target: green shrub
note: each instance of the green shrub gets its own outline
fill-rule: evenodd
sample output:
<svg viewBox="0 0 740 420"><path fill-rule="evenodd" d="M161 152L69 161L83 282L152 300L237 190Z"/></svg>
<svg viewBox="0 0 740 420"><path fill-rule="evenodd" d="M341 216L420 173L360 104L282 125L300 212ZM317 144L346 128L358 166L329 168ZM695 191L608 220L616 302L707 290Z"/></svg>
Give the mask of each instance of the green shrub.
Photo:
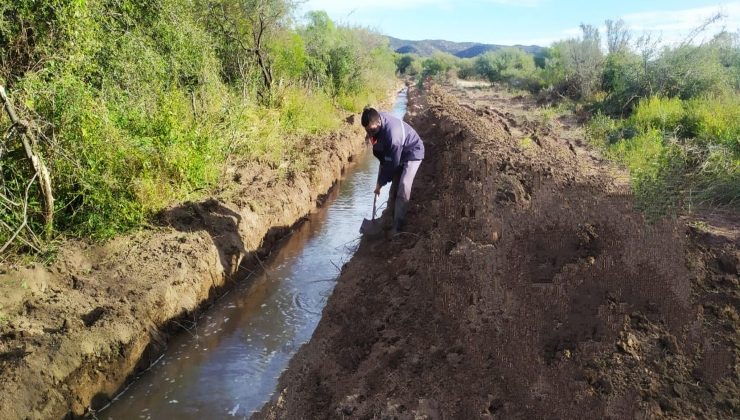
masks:
<svg viewBox="0 0 740 420"><path fill-rule="evenodd" d="M740 159L736 153L721 145L710 148L708 154L701 162L694 176L695 200L701 203L708 203L714 205L728 205L736 208L740 207Z"/></svg>
<svg viewBox="0 0 740 420"><path fill-rule="evenodd" d="M721 144L737 156L740 156L740 95L734 94L725 94L720 96L693 99L687 102L686 107L685 128L686 136L696 138L704 144Z"/></svg>
<svg viewBox="0 0 740 420"><path fill-rule="evenodd" d="M613 119L601 112L597 112L588 122L586 126L586 135L590 143L598 148L603 149L620 139L619 135L619 131L621 127L621 123L617 120Z"/></svg>
<svg viewBox="0 0 740 420"><path fill-rule="evenodd" d="M326 132L338 128L339 124L336 110L332 104L331 98L321 91L315 92L308 92L295 88L290 88L285 94L280 111L281 125L282 123L285 132L298 135L327 133Z"/></svg>
<svg viewBox="0 0 740 420"><path fill-rule="evenodd" d="M651 129L630 139L625 139L618 141L609 147L609 155L616 160L626 165L635 176L641 176L644 174L654 175L654 172L657 168L655 164L657 159L662 153L664 148L663 133L659 130L655 129Z"/></svg>
<svg viewBox="0 0 740 420"><path fill-rule="evenodd" d="M652 129L656 129L665 132L672 132L677 131L680 127L685 114L683 102L677 98L667 98L654 96L639 102L630 120L640 131L648 131Z"/></svg>
<svg viewBox="0 0 740 420"><path fill-rule="evenodd" d="M652 93L670 97L679 97L684 100L704 95L720 94L725 91L732 88L732 80L727 67L722 64L719 51L712 43L698 46L686 45L673 49L665 49L657 60L648 65Z"/></svg>
<svg viewBox="0 0 740 420"><path fill-rule="evenodd" d="M445 77L449 70L453 69L455 64L460 59L448 53L435 52L432 56L423 60L422 65L422 71L421 75L422 79L429 77Z"/></svg>
<svg viewBox="0 0 740 420"><path fill-rule="evenodd" d="M379 35L364 29L334 25L325 14L316 14L315 21L304 28L290 28L287 21L272 22L261 52L273 82L265 86L251 43L251 25L244 24L256 3L219 0L213 4L172 0L99 0L86 2L63 0L44 2L21 0L0 5L0 45L11 47L0 49L0 80L7 88L22 117L32 120L39 129L39 148L51 172L56 204L55 232L67 236L106 238L141 226L150 216L174 202L210 195L217 185L229 155L259 161L284 169L286 162L300 162L289 169L300 170L306 160L298 151L299 138L338 129L346 113L336 105L355 110L384 98L394 82L393 54ZM15 200L22 199L30 172L19 142L14 138L3 146L0 193ZM30 189L31 224L38 232L41 208L36 187ZM19 210L0 214L0 220L11 226L19 225ZM12 232L0 228L0 242L7 240ZM8 129L7 119L0 118L0 133ZM288 3L277 0L270 5L278 8ZM270 88L268 100L263 99L264 88Z"/></svg>
<svg viewBox="0 0 740 420"><path fill-rule="evenodd" d="M659 146L656 139L645 139L645 149L635 147L630 154L631 159L628 164L637 166L630 169L633 189L638 206L643 210L650 219L656 219L677 211L686 201L692 199L686 193L691 190L691 171L689 158L685 149L674 142ZM639 157L641 151L650 156L647 157Z"/></svg>
<svg viewBox="0 0 740 420"><path fill-rule="evenodd" d="M628 116L640 99L648 95L648 83L643 59L636 54L626 51L620 51L608 55L606 59L602 79L602 88L608 93L601 106L609 115Z"/></svg>
<svg viewBox="0 0 740 420"><path fill-rule="evenodd" d="M589 136L606 144L613 143L607 147L608 155L626 166L630 172L635 193L641 206L651 215L656 217L683 206L702 204L737 206L740 202L740 155L737 143L738 123L736 117L738 110L738 99L730 96L726 98L708 98L692 100L686 103L677 98L671 99L655 97L640 102L633 116L625 125L602 114L596 114L587 127ZM635 126L636 134L632 136L626 135L626 129ZM615 143L609 140L614 137L619 138Z"/></svg>
<svg viewBox="0 0 740 420"><path fill-rule="evenodd" d="M418 56L414 54L397 54L394 60L396 65L398 74L403 75L413 76L417 75L420 71L421 67L420 60Z"/></svg>

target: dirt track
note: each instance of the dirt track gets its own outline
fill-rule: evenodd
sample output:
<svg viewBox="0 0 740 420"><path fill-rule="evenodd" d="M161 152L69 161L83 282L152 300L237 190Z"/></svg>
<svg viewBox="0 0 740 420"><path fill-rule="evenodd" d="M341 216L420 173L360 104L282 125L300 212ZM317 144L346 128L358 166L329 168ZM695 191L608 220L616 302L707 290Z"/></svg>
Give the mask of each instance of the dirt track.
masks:
<svg viewBox="0 0 740 420"><path fill-rule="evenodd" d="M698 224L669 218L650 225L634 207L622 175L583 144L567 119L549 122L534 118L527 100L473 90L451 92L434 87L425 96L412 91L409 120L425 140L428 152L414 186L408 233L391 240L363 240L354 258L346 265L312 340L299 351L280 381L280 395L257 418L308 418L459 419L488 418L733 418L740 413L740 361L737 215L716 216Z"/></svg>

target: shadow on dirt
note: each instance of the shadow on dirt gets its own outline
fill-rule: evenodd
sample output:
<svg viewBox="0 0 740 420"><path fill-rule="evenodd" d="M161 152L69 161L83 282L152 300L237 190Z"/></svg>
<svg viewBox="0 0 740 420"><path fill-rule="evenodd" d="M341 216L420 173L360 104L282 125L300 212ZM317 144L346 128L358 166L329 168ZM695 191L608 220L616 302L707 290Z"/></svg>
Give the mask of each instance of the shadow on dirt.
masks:
<svg viewBox="0 0 740 420"><path fill-rule="evenodd" d="M187 202L177 207L161 212L157 219L162 225L171 227L181 232L192 232L204 230L208 233L218 251L220 260L225 273L232 275L237 272L242 257L247 254L239 229L241 218L240 214L214 199L209 199L202 202Z"/></svg>

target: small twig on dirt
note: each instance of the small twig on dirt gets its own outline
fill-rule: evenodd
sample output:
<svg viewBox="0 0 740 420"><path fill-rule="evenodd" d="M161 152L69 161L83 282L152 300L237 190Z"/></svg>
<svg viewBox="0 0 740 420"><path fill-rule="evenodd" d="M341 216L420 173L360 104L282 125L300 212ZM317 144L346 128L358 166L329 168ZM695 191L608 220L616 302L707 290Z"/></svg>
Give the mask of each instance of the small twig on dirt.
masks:
<svg viewBox="0 0 740 420"><path fill-rule="evenodd" d="M87 409L87 415L91 416L94 420L99 420L96 414L96 411L91 408L93 407L88 406Z"/></svg>
<svg viewBox="0 0 740 420"><path fill-rule="evenodd" d="M260 259L256 250L254 253L254 256L257 261L263 270L263 271L265 275L269 280L270 276L267 269Z"/></svg>
<svg viewBox="0 0 740 420"><path fill-rule="evenodd" d="M250 272L247 275L242 281L246 281L250 279L255 272L254 270L247 270ZM225 297L225 294L224 295Z"/></svg>
<svg viewBox="0 0 740 420"><path fill-rule="evenodd" d="M341 248L348 248L349 243L350 244L354 244L357 242L361 241L362 236L361 235L359 236L354 238L342 244L341 244L334 248L336 250L340 249Z"/></svg>
<svg viewBox="0 0 740 420"><path fill-rule="evenodd" d="M35 244L39 243L38 239L30 228L30 227L26 226L27 231L31 234L34 244L30 241L22 236L18 236L17 240L18 239L28 246L32 248L35 252L41 253L40 248ZM9 231L13 230L11 226L4 222L0 220L0 225Z"/></svg>
<svg viewBox="0 0 740 420"><path fill-rule="evenodd" d="M421 238L421 235L415 233L409 232L399 231L401 232L397 232L397 235L401 235L406 234L404 235L409 235L413 236L417 238Z"/></svg>
<svg viewBox="0 0 740 420"><path fill-rule="evenodd" d="M338 272L341 272L341 268L335 263L331 260L329 260L332 265L336 268Z"/></svg>
<svg viewBox="0 0 740 420"><path fill-rule="evenodd" d="M195 334L192 333L191 330L186 327L177 321L174 321L172 322L186 331L194 338L199 338L197 334L197 329ZM196 323L191 329L193 329L197 328L197 325Z"/></svg>

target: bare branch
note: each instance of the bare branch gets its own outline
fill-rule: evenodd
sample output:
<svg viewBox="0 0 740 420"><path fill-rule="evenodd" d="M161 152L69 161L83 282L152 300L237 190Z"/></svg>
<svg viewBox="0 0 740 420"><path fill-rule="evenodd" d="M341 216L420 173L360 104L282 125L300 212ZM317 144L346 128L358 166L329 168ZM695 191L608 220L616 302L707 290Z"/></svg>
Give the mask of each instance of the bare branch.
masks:
<svg viewBox="0 0 740 420"><path fill-rule="evenodd" d="M680 46L683 47L693 43L696 37L706 31L708 27L727 16L722 14L721 12L718 12L704 20L702 24L692 30L686 38L681 42Z"/></svg>
<svg viewBox="0 0 740 420"><path fill-rule="evenodd" d="M0 100L2 100L4 107L12 122L18 132L27 156L39 178L39 182L44 202L44 215L47 237L51 234L53 223L54 208L50 174L45 164L33 150L32 145L35 141L33 135L28 129L28 123L18 118L10 100L7 95L3 86L0 84Z"/></svg>
<svg viewBox="0 0 740 420"><path fill-rule="evenodd" d="M36 179L39 174L34 174L34 175L26 187L25 192L23 206L23 219L21 224L7 242L0 249L0 254L2 254L9 245L14 242L16 238L20 233L27 225L28 220L27 217L28 201L29 191L31 186Z"/></svg>
<svg viewBox="0 0 740 420"><path fill-rule="evenodd" d="M616 21L608 20L605 22L606 26L608 52L611 54L626 51L629 47L629 43L631 39L631 34L627 28L625 22L621 19Z"/></svg>

